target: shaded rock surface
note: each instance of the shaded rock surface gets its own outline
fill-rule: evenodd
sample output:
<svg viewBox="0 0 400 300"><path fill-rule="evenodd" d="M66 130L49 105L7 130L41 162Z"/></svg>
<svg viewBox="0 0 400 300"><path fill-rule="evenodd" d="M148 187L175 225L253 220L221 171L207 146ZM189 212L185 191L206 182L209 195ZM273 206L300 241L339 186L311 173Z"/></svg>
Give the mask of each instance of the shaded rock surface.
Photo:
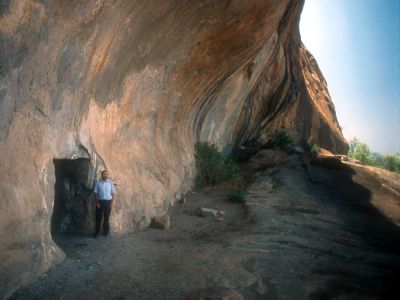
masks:
<svg viewBox="0 0 400 300"><path fill-rule="evenodd" d="M286 153L284 151L278 150L266 149L262 149L255 155L251 157L249 161L246 165L249 170L253 172L255 172L269 168L277 166L283 162L286 157Z"/></svg>
<svg viewBox="0 0 400 300"><path fill-rule="evenodd" d="M380 180L374 176L375 182L364 178L371 178L371 174L360 173L356 166L341 163L341 168L327 168L320 165L311 165L306 169L304 163L293 158L282 167L265 171L248 190L248 205L251 212L255 215L257 222L248 235L233 241L232 248L251 254L259 254L248 264L248 269L260 276L267 287L267 295L264 299L396 299L400 294L396 283L400 268L400 229L388 213L384 213L380 208L392 204L393 214L400 213L400 198L393 195L382 197L382 189L376 184ZM277 183L274 193L266 193L265 184L272 177Z"/></svg>
<svg viewBox="0 0 400 300"><path fill-rule="evenodd" d="M168 229L170 226L171 221L170 220L170 216L166 214L166 215L155 217L151 220L150 227L158 229Z"/></svg>
<svg viewBox="0 0 400 300"><path fill-rule="evenodd" d="M294 136L297 143L312 141L334 152L346 152L346 147L325 82L314 59L301 43L298 27L303 1L276 0L168 1L87 0L63 1L9 0L0 3L0 164L5 175L0 180L0 295L7 295L36 277L62 259L63 254L53 241L50 232L55 193L56 173L53 159L90 159L90 169L84 184L89 189L100 169L108 168L118 191L111 219L113 232L129 232L146 227L154 216L161 215L192 186L194 174L193 146L196 141L205 140L230 148L255 141L264 143L269 133L283 126ZM82 199L87 208L93 206L89 199Z"/></svg>
<svg viewBox="0 0 400 300"><path fill-rule="evenodd" d="M399 201L400 197L400 174L388 171L384 169L357 163L350 160L346 156L342 156L329 154L321 154L312 163L309 172L310 179L317 183L324 182L325 184L334 185L334 182L329 183L329 179L320 174L318 167L344 172L350 172L352 180L358 184L366 187L370 193L370 202L375 207L386 217L396 224L400 226L400 205Z"/></svg>
<svg viewBox="0 0 400 300"><path fill-rule="evenodd" d="M207 289L191 293L185 297L184 296L184 300L244 300L244 298L237 292L231 289L223 288L214 288L212 289Z"/></svg>
<svg viewBox="0 0 400 300"><path fill-rule="evenodd" d="M81 237L64 238L58 242L67 254L67 259L33 284L14 295L11 299L77 299L84 295L86 299L181 299L195 291L208 291L207 296L218 287L226 291L232 289L236 291L246 299L385 299L399 299L398 276L400 269L400 228L386 218L371 202L375 188L369 184L362 185L352 180L355 171L351 168L336 170L311 165L307 171L298 157L293 157L282 166L262 172L248 190L247 210L226 200L230 190L224 189L208 189L188 194L186 204L177 204L169 211L174 221L169 231L146 230L133 235L118 236L96 239ZM201 206L213 207L226 212L225 222L219 222L199 217L197 213ZM278 182L272 193L265 190L265 181ZM254 216L258 222L248 223ZM400 198L390 199L400 204Z"/></svg>

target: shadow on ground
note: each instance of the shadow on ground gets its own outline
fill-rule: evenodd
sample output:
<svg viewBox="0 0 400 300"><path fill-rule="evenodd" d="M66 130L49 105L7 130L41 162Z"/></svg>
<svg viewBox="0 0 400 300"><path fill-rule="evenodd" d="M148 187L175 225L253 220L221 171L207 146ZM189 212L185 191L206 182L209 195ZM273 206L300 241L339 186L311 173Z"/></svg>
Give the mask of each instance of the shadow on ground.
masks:
<svg viewBox="0 0 400 300"><path fill-rule="evenodd" d="M338 161L326 161L311 165L304 164L294 156L281 168L265 171L249 189L250 196L248 204L259 222L254 228L253 234L234 242L234 247L247 251L258 252L260 256L249 264L250 269L261 276L268 291L260 299L398 299L399 294L395 285L400 269L400 230L371 204L371 195L375 192L353 181L354 169ZM265 182L273 182L277 188L271 193L265 194Z"/></svg>

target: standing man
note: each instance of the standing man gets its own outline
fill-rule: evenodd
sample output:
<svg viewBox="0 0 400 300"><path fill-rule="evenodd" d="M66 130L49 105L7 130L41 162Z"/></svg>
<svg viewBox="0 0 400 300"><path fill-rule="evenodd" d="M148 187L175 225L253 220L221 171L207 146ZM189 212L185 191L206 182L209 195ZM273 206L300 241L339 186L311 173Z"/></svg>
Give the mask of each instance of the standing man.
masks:
<svg viewBox="0 0 400 300"><path fill-rule="evenodd" d="M106 236L109 234L109 219L113 203L114 193L115 195L115 190L114 186L112 182L108 177L109 175L107 170L103 170L101 173L101 180L98 180L96 183L93 191L95 195L96 205L96 225L95 232L93 236L95 238L99 235L101 222L104 214L103 229L103 235Z"/></svg>

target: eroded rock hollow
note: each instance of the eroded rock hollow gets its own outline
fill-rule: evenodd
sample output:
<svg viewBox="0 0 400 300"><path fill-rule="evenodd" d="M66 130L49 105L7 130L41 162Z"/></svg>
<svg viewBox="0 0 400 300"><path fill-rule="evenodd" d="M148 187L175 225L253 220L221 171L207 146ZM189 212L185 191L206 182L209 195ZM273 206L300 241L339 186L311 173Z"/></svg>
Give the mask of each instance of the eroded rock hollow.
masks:
<svg viewBox="0 0 400 300"><path fill-rule="evenodd" d="M299 22L303 1L277 0L166 1L90 0L61 1L10 0L0 2L0 163L3 175L0 180L0 294L7 296L23 284L29 282L62 258L62 252L51 239L51 221L55 199L56 160L88 159L90 163L85 178L75 184L89 188L99 170L106 167L117 186L118 194L112 217L112 231L129 232L148 226L152 217L163 213L192 186L195 173L193 147L196 141L207 141L231 148L256 141L265 143L270 132L282 126L292 134L298 144L310 141L337 153L346 152L347 146L340 129L325 81L314 59L300 41Z"/></svg>

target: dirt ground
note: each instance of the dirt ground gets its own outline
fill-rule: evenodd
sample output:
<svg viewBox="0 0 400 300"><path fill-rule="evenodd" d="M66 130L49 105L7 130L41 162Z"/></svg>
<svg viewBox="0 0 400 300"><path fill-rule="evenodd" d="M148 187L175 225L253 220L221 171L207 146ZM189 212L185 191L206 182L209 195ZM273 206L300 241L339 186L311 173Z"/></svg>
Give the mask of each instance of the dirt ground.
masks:
<svg viewBox="0 0 400 300"><path fill-rule="evenodd" d="M93 238L80 236L60 236L56 241L66 253L66 260L52 269L31 285L17 292L11 299L182 299L191 292L199 289L221 287L236 289L246 299L400 299L400 294L397 285L400 272L400 228L388 220L371 204L372 192L352 180L351 171L329 169L318 166L305 166L298 156L293 156L282 166L257 173L254 183L247 188L247 205L237 204L227 201L228 188L213 188L196 191L189 194L185 204L178 203L170 210L171 228L167 230L149 229L129 235ZM225 212L224 220L209 219L199 216L199 207L214 208Z"/></svg>

